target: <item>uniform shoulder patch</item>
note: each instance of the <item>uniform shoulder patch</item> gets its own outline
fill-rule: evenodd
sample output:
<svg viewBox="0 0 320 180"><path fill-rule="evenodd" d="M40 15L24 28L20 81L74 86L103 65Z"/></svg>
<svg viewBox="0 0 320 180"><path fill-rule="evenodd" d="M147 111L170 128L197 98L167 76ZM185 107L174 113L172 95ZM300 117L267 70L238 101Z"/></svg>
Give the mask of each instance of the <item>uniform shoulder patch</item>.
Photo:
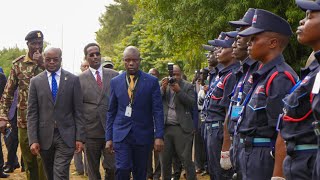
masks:
<svg viewBox="0 0 320 180"><path fill-rule="evenodd" d="M24 59L25 55L21 55L21 56L12 61L12 64L14 64Z"/></svg>

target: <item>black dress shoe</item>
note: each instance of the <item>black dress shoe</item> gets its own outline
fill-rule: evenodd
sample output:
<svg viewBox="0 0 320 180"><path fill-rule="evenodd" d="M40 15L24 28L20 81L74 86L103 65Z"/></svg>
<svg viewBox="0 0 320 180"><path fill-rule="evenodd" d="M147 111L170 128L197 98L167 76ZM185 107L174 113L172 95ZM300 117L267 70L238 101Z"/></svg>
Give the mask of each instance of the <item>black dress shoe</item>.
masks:
<svg viewBox="0 0 320 180"><path fill-rule="evenodd" d="M13 173L15 169L12 167L8 165L4 170L3 172L6 173Z"/></svg>
<svg viewBox="0 0 320 180"><path fill-rule="evenodd" d="M0 178L5 178L9 177L9 174L3 173L5 172L0 172Z"/></svg>
<svg viewBox="0 0 320 180"><path fill-rule="evenodd" d="M16 169L20 168L20 164L15 164L17 165L14 165L15 170Z"/></svg>
<svg viewBox="0 0 320 180"><path fill-rule="evenodd" d="M14 172L15 169L20 168L20 166L21 165L17 164L13 166L7 164L5 168L3 168L5 173L10 173Z"/></svg>

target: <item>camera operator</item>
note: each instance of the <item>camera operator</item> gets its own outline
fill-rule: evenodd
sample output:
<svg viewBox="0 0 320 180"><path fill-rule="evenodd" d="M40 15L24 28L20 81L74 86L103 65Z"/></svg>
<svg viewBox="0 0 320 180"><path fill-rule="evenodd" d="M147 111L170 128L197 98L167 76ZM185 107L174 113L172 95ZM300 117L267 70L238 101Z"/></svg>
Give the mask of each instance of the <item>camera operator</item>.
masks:
<svg viewBox="0 0 320 180"><path fill-rule="evenodd" d="M181 71L179 67L170 63L168 66L169 73L169 77L162 79L162 84L161 88L164 112L165 122L165 129L164 140L165 146L164 150L161 154L163 180L171 180L171 174L172 154L176 153L179 159L182 163L186 171L186 176L188 180L192 180L196 179L195 171L195 167L192 158L192 147L193 135L194 127L191 112L194 106L195 102L195 94L193 86L189 83L181 78Z"/></svg>

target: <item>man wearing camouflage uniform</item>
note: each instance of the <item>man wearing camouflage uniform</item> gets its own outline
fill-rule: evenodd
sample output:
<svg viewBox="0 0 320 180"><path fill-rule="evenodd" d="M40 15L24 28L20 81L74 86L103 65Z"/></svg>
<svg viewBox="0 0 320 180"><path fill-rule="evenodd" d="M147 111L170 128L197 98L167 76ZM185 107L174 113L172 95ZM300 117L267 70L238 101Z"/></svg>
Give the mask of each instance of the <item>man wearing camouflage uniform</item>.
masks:
<svg viewBox="0 0 320 180"><path fill-rule="evenodd" d="M15 91L18 87L18 95L17 116L18 136L23 159L24 159L26 175L28 180L45 180L46 178L44 174L40 156L36 156L32 155L29 146L28 142L27 127L27 106L28 94L30 79L38 74L44 70L42 54L43 46L43 36L42 32L37 30L29 32L25 38L27 42L28 50L27 54L20 57L13 61L13 63L3 95L0 105L0 129L3 134L8 123L8 113L12 103Z"/></svg>

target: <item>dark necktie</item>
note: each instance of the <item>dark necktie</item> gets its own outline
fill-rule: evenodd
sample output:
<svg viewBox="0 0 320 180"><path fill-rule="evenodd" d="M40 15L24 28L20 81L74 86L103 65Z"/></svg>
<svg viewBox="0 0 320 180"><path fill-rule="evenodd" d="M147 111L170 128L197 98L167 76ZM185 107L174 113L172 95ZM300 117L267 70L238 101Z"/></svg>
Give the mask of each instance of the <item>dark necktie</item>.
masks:
<svg viewBox="0 0 320 180"><path fill-rule="evenodd" d="M101 90L103 86L102 87L102 82L101 77L98 70L97 72L96 70L96 80L98 85Z"/></svg>
<svg viewBox="0 0 320 180"><path fill-rule="evenodd" d="M52 78L52 90L51 88L52 92L52 97L54 102L55 102L58 90L57 82L55 78L56 73L54 72L51 74Z"/></svg>

